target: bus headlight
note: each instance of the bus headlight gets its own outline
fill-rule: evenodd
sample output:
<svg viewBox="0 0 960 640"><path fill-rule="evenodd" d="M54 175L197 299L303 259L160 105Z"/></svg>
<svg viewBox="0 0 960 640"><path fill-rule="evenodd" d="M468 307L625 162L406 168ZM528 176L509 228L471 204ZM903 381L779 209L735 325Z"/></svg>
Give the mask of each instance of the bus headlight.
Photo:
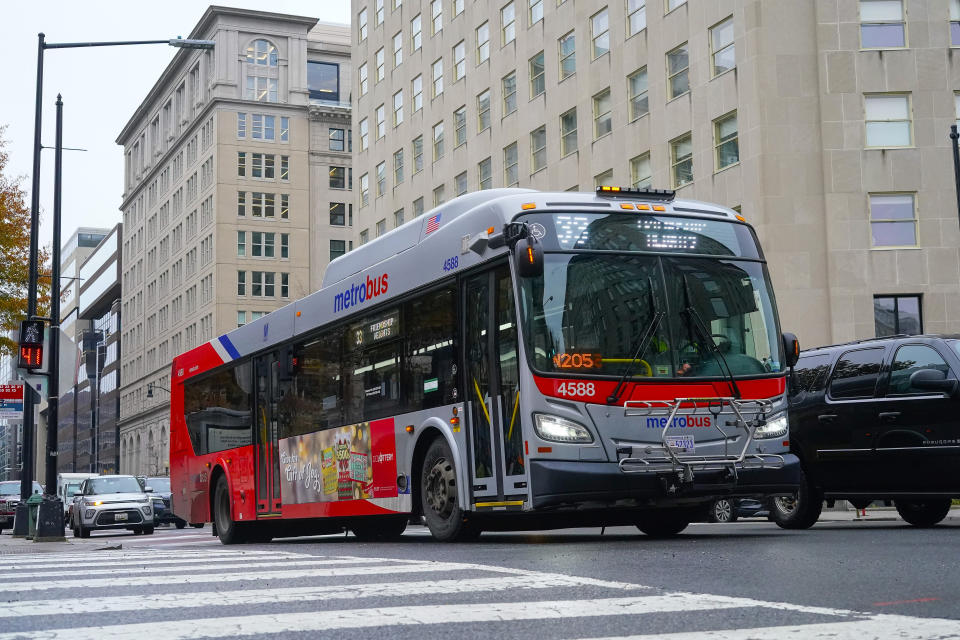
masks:
<svg viewBox="0 0 960 640"><path fill-rule="evenodd" d="M580 424L563 418L547 414L535 414L535 430L538 436L544 440L563 443L580 443L587 444L593 442L593 437L587 428Z"/></svg>
<svg viewBox="0 0 960 640"><path fill-rule="evenodd" d="M755 439L766 439L782 437L786 435L788 430L789 421L785 412L767 420L765 424L756 428L754 435Z"/></svg>

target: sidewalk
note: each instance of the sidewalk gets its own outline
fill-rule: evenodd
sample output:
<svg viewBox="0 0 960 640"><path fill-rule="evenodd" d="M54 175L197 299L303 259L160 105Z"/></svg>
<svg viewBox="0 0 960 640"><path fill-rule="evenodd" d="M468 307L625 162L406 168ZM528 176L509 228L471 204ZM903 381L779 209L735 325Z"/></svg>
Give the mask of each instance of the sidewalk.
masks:
<svg viewBox="0 0 960 640"><path fill-rule="evenodd" d="M69 531L66 537L66 541L54 542L36 542L20 538L16 538L8 531L4 531L0 536L0 556L55 552L59 553L70 552L82 552L103 549L107 547L116 546L120 542L112 540L82 539L71 537Z"/></svg>

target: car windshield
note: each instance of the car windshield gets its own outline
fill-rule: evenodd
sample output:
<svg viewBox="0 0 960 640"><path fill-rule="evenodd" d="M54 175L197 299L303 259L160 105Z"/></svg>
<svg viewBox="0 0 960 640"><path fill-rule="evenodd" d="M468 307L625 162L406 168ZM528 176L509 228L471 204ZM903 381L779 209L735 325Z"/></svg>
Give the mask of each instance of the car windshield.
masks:
<svg viewBox="0 0 960 640"><path fill-rule="evenodd" d="M20 496L20 480L15 481L6 481L0 482L0 496ZM36 494L38 493L42 493L42 488L40 484L34 481L32 488L32 493Z"/></svg>
<svg viewBox="0 0 960 640"><path fill-rule="evenodd" d="M152 488L154 492L163 493L170 492L171 490L169 478L161 477L149 478L146 481L146 485Z"/></svg>
<svg viewBox="0 0 960 640"><path fill-rule="evenodd" d="M142 493L140 485L134 477L102 477L91 480L88 485L88 490L92 495L115 493Z"/></svg>
<svg viewBox="0 0 960 640"><path fill-rule="evenodd" d="M80 485L79 483L71 483L66 485L65 490L65 495L68 496L72 495L79 491Z"/></svg>
<svg viewBox="0 0 960 640"><path fill-rule="evenodd" d="M765 265L752 257L760 255L747 227L719 221L668 234L664 231L667 219L661 220L656 242L631 216L584 214L578 225L565 232L562 216L556 215L556 228L540 226L546 250L543 275L521 280L524 336L534 369L544 372L621 375L640 346L640 339L648 330L654 333L630 373L637 377L723 377L724 368L714 351L714 343L735 376L760 375L782 371L775 306ZM601 251L569 251L583 247L605 249ZM654 320L657 310L665 315L658 325ZM615 225L607 219L614 217L627 219ZM709 254L710 258L682 254ZM668 255L651 255L654 249ZM545 215L536 218L543 226Z"/></svg>

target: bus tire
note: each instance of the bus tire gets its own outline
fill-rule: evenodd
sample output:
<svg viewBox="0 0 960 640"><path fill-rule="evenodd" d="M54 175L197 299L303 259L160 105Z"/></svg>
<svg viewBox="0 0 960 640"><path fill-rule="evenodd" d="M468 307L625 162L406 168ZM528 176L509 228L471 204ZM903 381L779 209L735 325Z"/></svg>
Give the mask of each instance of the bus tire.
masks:
<svg viewBox="0 0 960 640"><path fill-rule="evenodd" d="M916 527L924 528L934 526L945 518L950 510L952 500L948 499L931 499L919 501L898 500L894 503L898 513L903 520Z"/></svg>
<svg viewBox="0 0 960 640"><path fill-rule="evenodd" d="M420 493L422 510L426 524L434 538L439 541L450 542L467 539L476 536L478 530L465 520L465 513L459 503L457 482L456 465L449 446L443 437L436 437L429 446L426 452L420 474L421 489Z"/></svg>
<svg viewBox="0 0 960 640"><path fill-rule="evenodd" d="M217 528L217 534L222 544L227 545L240 544L245 541L238 523L232 521L229 487L225 475L220 475L217 482L214 497L214 517Z"/></svg>
<svg viewBox="0 0 960 640"><path fill-rule="evenodd" d="M659 539L674 537L686 528L691 523L691 517L689 511L684 509L662 509L647 512L636 525L639 530L649 537Z"/></svg>
<svg viewBox="0 0 960 640"><path fill-rule="evenodd" d="M407 525L409 515L398 516L377 516L365 519L349 527L358 540L366 542L391 541L399 539L402 535Z"/></svg>
<svg viewBox="0 0 960 640"><path fill-rule="evenodd" d="M205 525L205 523L201 522L197 523L191 523L190 526L194 528L203 528Z"/></svg>
<svg viewBox="0 0 960 640"><path fill-rule="evenodd" d="M774 522L781 528L798 530L812 527L819 519L823 506L823 497L819 490L810 483L808 476L804 472L798 492L794 496L786 497L776 497L771 500L771 515Z"/></svg>

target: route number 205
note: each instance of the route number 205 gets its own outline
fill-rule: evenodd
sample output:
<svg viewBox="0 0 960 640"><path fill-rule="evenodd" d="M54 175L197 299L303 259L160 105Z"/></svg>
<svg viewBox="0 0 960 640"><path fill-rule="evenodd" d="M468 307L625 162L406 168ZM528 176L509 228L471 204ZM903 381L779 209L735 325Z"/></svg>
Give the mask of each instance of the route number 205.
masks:
<svg viewBox="0 0 960 640"><path fill-rule="evenodd" d="M575 382L566 382L559 384L556 390L559 395L566 396L570 396L574 397L579 396L594 396L596 392L595 385L594 383Z"/></svg>

